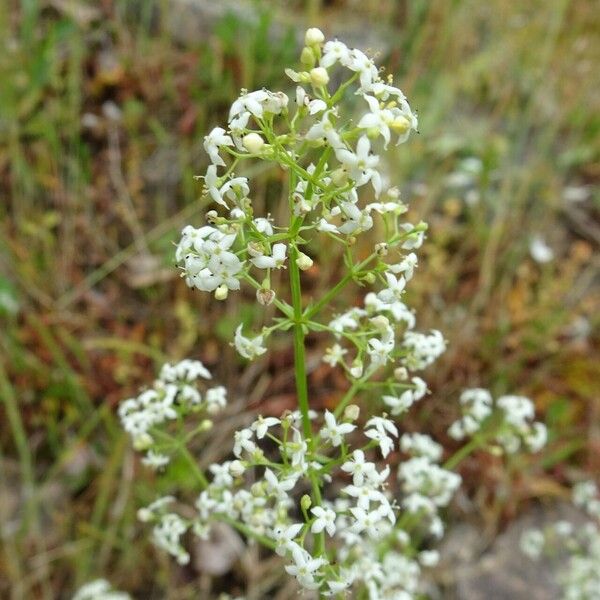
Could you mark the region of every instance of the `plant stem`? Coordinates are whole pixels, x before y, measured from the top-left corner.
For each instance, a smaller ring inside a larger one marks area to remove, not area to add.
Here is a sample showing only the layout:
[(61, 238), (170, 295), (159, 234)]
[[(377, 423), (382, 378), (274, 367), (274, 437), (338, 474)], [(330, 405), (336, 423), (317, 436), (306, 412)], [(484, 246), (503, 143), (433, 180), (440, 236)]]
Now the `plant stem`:
[(291, 246), (289, 265), (293, 315), (294, 347), (295, 379), (298, 405), (302, 416), (303, 433), (312, 450), (314, 443), (312, 436), (312, 428), (309, 416), (309, 406), (306, 367), (305, 354), (305, 339), (301, 292), (300, 271), (296, 261), (298, 257), (298, 250), (295, 246)]

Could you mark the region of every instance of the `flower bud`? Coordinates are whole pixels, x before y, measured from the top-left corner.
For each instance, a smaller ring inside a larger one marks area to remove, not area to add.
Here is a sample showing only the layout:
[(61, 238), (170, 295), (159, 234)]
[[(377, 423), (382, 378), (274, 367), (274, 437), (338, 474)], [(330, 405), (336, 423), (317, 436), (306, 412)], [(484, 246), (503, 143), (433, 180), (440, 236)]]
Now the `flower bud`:
[(144, 522), (148, 522), (152, 519), (153, 515), (151, 511), (147, 508), (140, 508), (137, 512), (137, 517), (139, 521)]
[(380, 242), (382, 243), (377, 243), (375, 246), (375, 250), (377, 254), (381, 257), (386, 256), (388, 253), (388, 244), (384, 242)]
[(213, 427), (213, 421), (209, 419), (205, 419), (200, 423), (199, 427), (199, 431), (205, 432), (209, 430)]
[(249, 152), (253, 154), (258, 154), (261, 150), (265, 143), (263, 139), (259, 134), (255, 133), (249, 133), (243, 137), (242, 143), (245, 149)]
[(275, 291), (269, 288), (262, 287), (256, 291), (256, 295), (257, 301), (263, 306), (267, 306), (271, 304), (274, 300), (276, 296)]
[(370, 320), (374, 327), (380, 331), (382, 331), (386, 330), (389, 326), (389, 322), (388, 318), (382, 315), (377, 315), (379, 316), (374, 317)]
[(139, 451), (143, 451), (149, 448), (153, 443), (153, 438), (147, 433), (142, 433), (134, 437), (133, 446), (135, 450)]
[(343, 187), (347, 183), (348, 179), (348, 171), (345, 167), (340, 167), (336, 169), (331, 173), (331, 179), (333, 183), (339, 187)]
[(397, 367), (394, 371), (394, 376), (397, 381), (405, 381), (408, 377), (408, 372), (406, 368), (404, 367)]
[(376, 274), (370, 271), (364, 275), (363, 280), (366, 283), (370, 285), (374, 284), (376, 280)]
[(239, 460), (235, 460), (230, 463), (229, 467), (229, 471), (232, 476), (236, 477), (240, 477), (245, 472), (245, 468), (244, 464), (240, 461)]
[(360, 407), (355, 404), (350, 404), (345, 408), (344, 413), (344, 419), (351, 421), (355, 421), (359, 418), (360, 412)]
[(310, 257), (300, 251), (298, 254), (298, 258), (296, 259), (296, 263), (299, 269), (304, 271), (310, 269), (313, 265), (313, 261)]
[(391, 124), (391, 129), (395, 132), (401, 135), (407, 132), (411, 128), (410, 123), (406, 117), (402, 116), (397, 116)]
[(359, 378), (362, 376), (363, 372), (363, 364), (361, 360), (357, 358), (353, 361), (352, 366), (350, 370), (350, 374), (355, 378)]
[(303, 495), (300, 502), (302, 510), (307, 511), (309, 510), (312, 504), (312, 500), (310, 496), (308, 494), (304, 494), (306, 495)]
[(212, 225), (216, 223), (218, 218), (218, 214), (216, 210), (211, 210), (206, 213), (206, 219), (208, 223)]
[(308, 46), (318, 45), (324, 42), (325, 38), (324, 34), (320, 29), (316, 28), (309, 28), (305, 34), (305, 45)]
[(329, 82), (329, 75), (326, 69), (322, 67), (317, 67), (310, 70), (310, 79), (312, 84), (317, 87), (324, 86)]
[(313, 68), (316, 62), (314, 53), (310, 47), (304, 47), (301, 54), (300, 60), (302, 65), (308, 68)]
[(227, 298), (228, 294), (228, 290), (227, 285), (223, 284), (219, 286), (218, 286), (216, 290), (214, 295), (216, 300), (224, 300)]

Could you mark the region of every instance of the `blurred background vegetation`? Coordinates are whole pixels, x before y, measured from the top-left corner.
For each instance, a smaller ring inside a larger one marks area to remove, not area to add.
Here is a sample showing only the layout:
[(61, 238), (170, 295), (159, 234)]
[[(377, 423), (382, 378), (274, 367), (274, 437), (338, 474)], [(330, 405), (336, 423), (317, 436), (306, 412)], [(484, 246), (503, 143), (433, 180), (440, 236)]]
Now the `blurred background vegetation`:
[[(201, 461), (217, 460), (230, 432), (243, 422), (248, 410), (277, 414), (294, 403), (292, 356), (287, 340), (281, 338), (279, 351), (248, 369), (227, 346), (240, 316), (259, 327), (262, 318), (251, 295), (238, 294), (222, 304), (186, 288), (174, 267), (173, 245), (183, 224), (200, 224), (207, 205), (193, 176), (204, 171), (203, 134), (221, 122), (240, 88), (268, 87), (292, 92), (282, 68), (295, 63), (305, 27), (310, 25), (377, 54), (420, 115), (420, 133), (387, 158), (390, 178), (399, 183), (413, 219), (429, 221), (430, 230), (407, 301), (418, 310), (418, 328), (440, 328), (449, 342), (449, 352), (425, 375), (433, 394), (407, 422), (443, 440), (446, 425), (456, 416), (456, 400), (461, 387), (482, 385), (498, 393), (513, 391), (531, 396), (550, 431), (550, 444), (543, 454), (509, 464), (476, 455), (462, 465), (467, 494), (450, 519), (475, 521), (489, 540), (532, 504), (563, 497), (572, 477), (600, 472), (600, 253), (600, 180), (598, 66), (600, 59), (598, 4), (590, 0), (534, 0), (527, 2), (452, 0), (237, 2), (201, 0), (6, 0), (0, 3), (0, 472), (0, 596), (16, 598), (68, 598), (77, 585), (101, 574), (141, 598), (198, 598), (214, 584), (200, 564), (182, 569), (151, 548), (135, 510), (161, 491), (189, 486), (182, 468), (160, 483), (138, 464), (115, 417), (116, 404), (150, 380), (161, 362), (189, 357), (202, 359), (231, 390), (233, 408), (201, 454)], [(343, 381), (319, 362), (323, 342), (314, 339), (310, 366), (314, 407), (332, 406), (343, 392)], [(283, 187), (279, 173), (256, 169), (253, 193), (256, 203), (276, 213)], [(320, 248), (307, 279), (313, 297), (336, 277), (339, 262), (328, 248)], [(269, 573), (269, 562), (238, 567), (235, 577), (252, 585)], [(552, 250), (540, 263), (537, 237)], [(355, 289), (345, 300), (359, 303), (362, 291)]]

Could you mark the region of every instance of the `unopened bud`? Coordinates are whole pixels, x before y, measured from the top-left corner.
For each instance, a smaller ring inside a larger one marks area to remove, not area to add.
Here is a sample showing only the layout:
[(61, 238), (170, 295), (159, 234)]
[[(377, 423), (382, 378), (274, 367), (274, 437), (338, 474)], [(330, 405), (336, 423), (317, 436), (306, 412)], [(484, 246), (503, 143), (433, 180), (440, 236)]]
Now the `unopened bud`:
[(355, 421), (359, 418), (360, 412), (360, 407), (355, 404), (350, 404), (345, 408), (344, 413), (344, 419), (351, 421)]
[(308, 68), (313, 68), (316, 62), (314, 53), (313, 53), (312, 49), (308, 47), (304, 47), (301, 53), (300, 60), (301, 64)]
[(247, 250), (248, 254), (254, 258), (258, 257), (263, 256), (265, 251), (263, 246), (260, 242), (252, 241), (247, 244)]
[(326, 69), (322, 67), (317, 67), (310, 70), (310, 79), (312, 84), (317, 87), (324, 86), (329, 82), (329, 75)]
[(213, 427), (213, 421), (209, 419), (205, 419), (200, 423), (199, 427), (199, 431), (205, 432), (209, 430)]
[(148, 522), (152, 519), (153, 515), (151, 511), (147, 508), (140, 508), (137, 512), (137, 517), (139, 521), (144, 522)]
[(355, 359), (352, 364), (350, 371), (350, 374), (355, 378), (359, 378), (362, 376), (363, 372), (363, 364), (361, 360), (357, 359)]
[(257, 300), (262, 306), (266, 306), (270, 305), (274, 300), (277, 294), (272, 289), (268, 288), (261, 288), (257, 290), (256, 295)]
[(306, 46), (311, 46), (320, 44), (324, 42), (325, 38), (324, 34), (320, 29), (316, 28), (309, 28), (305, 34), (305, 42)]
[(134, 449), (138, 451), (143, 451), (148, 449), (153, 443), (153, 438), (147, 433), (142, 433), (134, 437), (133, 443)]
[(238, 460), (235, 460), (230, 463), (229, 467), (229, 471), (233, 477), (240, 477), (245, 471), (245, 467), (242, 462)]
[(389, 322), (388, 318), (382, 315), (378, 315), (378, 316), (371, 318), (371, 322), (374, 326), (374, 327), (380, 331), (386, 330), (389, 326)]
[(206, 213), (206, 219), (209, 224), (214, 224), (216, 223), (218, 218), (218, 214), (216, 210), (211, 210)]
[(370, 285), (374, 284), (376, 280), (376, 276), (373, 272), (369, 271), (364, 275), (363, 279), (366, 283)]
[(307, 255), (299, 251), (296, 263), (299, 269), (304, 271), (310, 269), (313, 265), (313, 260)]
[(255, 133), (249, 133), (243, 137), (242, 143), (244, 147), (249, 152), (253, 154), (258, 154), (262, 149), (265, 143), (263, 139), (259, 134)]
[(336, 169), (331, 173), (331, 179), (333, 183), (339, 187), (343, 186), (347, 183), (348, 179), (348, 171), (345, 167), (340, 167)]
[(397, 116), (390, 125), (393, 131), (399, 134), (403, 134), (407, 132), (410, 128), (410, 123), (406, 117), (402, 116)]
[(303, 495), (300, 502), (302, 510), (307, 511), (309, 510), (312, 504), (312, 500), (310, 496), (308, 494), (304, 494), (306, 495)]
[(408, 377), (408, 372), (406, 368), (404, 367), (397, 367), (394, 371), (394, 376), (397, 381), (404, 381), (409, 378)]
[(215, 291), (215, 299), (218, 300), (224, 300), (227, 298), (228, 294), (228, 289), (226, 285), (222, 284), (222, 285), (218, 286), (216, 290)]

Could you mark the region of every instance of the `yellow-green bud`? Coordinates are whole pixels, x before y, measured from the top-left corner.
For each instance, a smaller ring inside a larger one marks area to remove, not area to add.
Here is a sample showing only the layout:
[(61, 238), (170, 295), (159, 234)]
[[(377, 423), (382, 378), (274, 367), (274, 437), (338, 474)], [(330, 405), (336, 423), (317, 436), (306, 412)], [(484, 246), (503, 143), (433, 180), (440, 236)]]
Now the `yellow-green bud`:
[(312, 504), (312, 500), (310, 496), (306, 494), (302, 496), (301, 501), (301, 506), (302, 510), (307, 511), (309, 510)]
[(300, 60), (302, 65), (307, 68), (311, 68), (315, 66), (316, 59), (314, 53), (312, 49), (308, 47), (304, 47), (301, 54)]
[(398, 116), (392, 121), (391, 125), (391, 129), (395, 132), (399, 134), (403, 134), (407, 132), (410, 128), (410, 123), (406, 117), (402, 116)]
[(394, 371), (394, 375), (395, 379), (399, 381), (403, 381), (407, 379), (408, 377), (408, 372), (406, 368), (404, 367), (397, 367)]
[(299, 269), (304, 271), (310, 269), (313, 265), (313, 261), (310, 257), (300, 251), (298, 254), (298, 258), (296, 259), (296, 263)]
[(310, 70), (310, 79), (312, 84), (317, 87), (324, 86), (329, 82), (329, 75), (326, 69), (322, 67), (316, 67)]
[(364, 275), (363, 280), (366, 283), (370, 285), (374, 284), (376, 280), (376, 276), (373, 272), (369, 272)]
[(144, 522), (148, 522), (152, 519), (153, 515), (151, 511), (147, 508), (140, 508), (137, 512), (137, 517), (139, 521)]
[(244, 147), (249, 152), (253, 154), (258, 154), (263, 147), (265, 143), (263, 139), (259, 134), (255, 133), (249, 133), (243, 137), (242, 143)]
[(350, 404), (345, 408), (344, 413), (344, 419), (351, 421), (355, 421), (359, 418), (360, 412), (360, 407), (355, 404)]
[(316, 28), (309, 28), (305, 34), (305, 45), (308, 46), (318, 45), (324, 42), (325, 38), (324, 34), (320, 29)]
[(134, 449), (138, 451), (143, 451), (149, 448), (153, 443), (153, 438), (147, 433), (142, 433), (134, 437), (133, 443)]
[(218, 300), (224, 300), (227, 298), (228, 294), (228, 289), (226, 285), (222, 284), (215, 290), (215, 299)]

